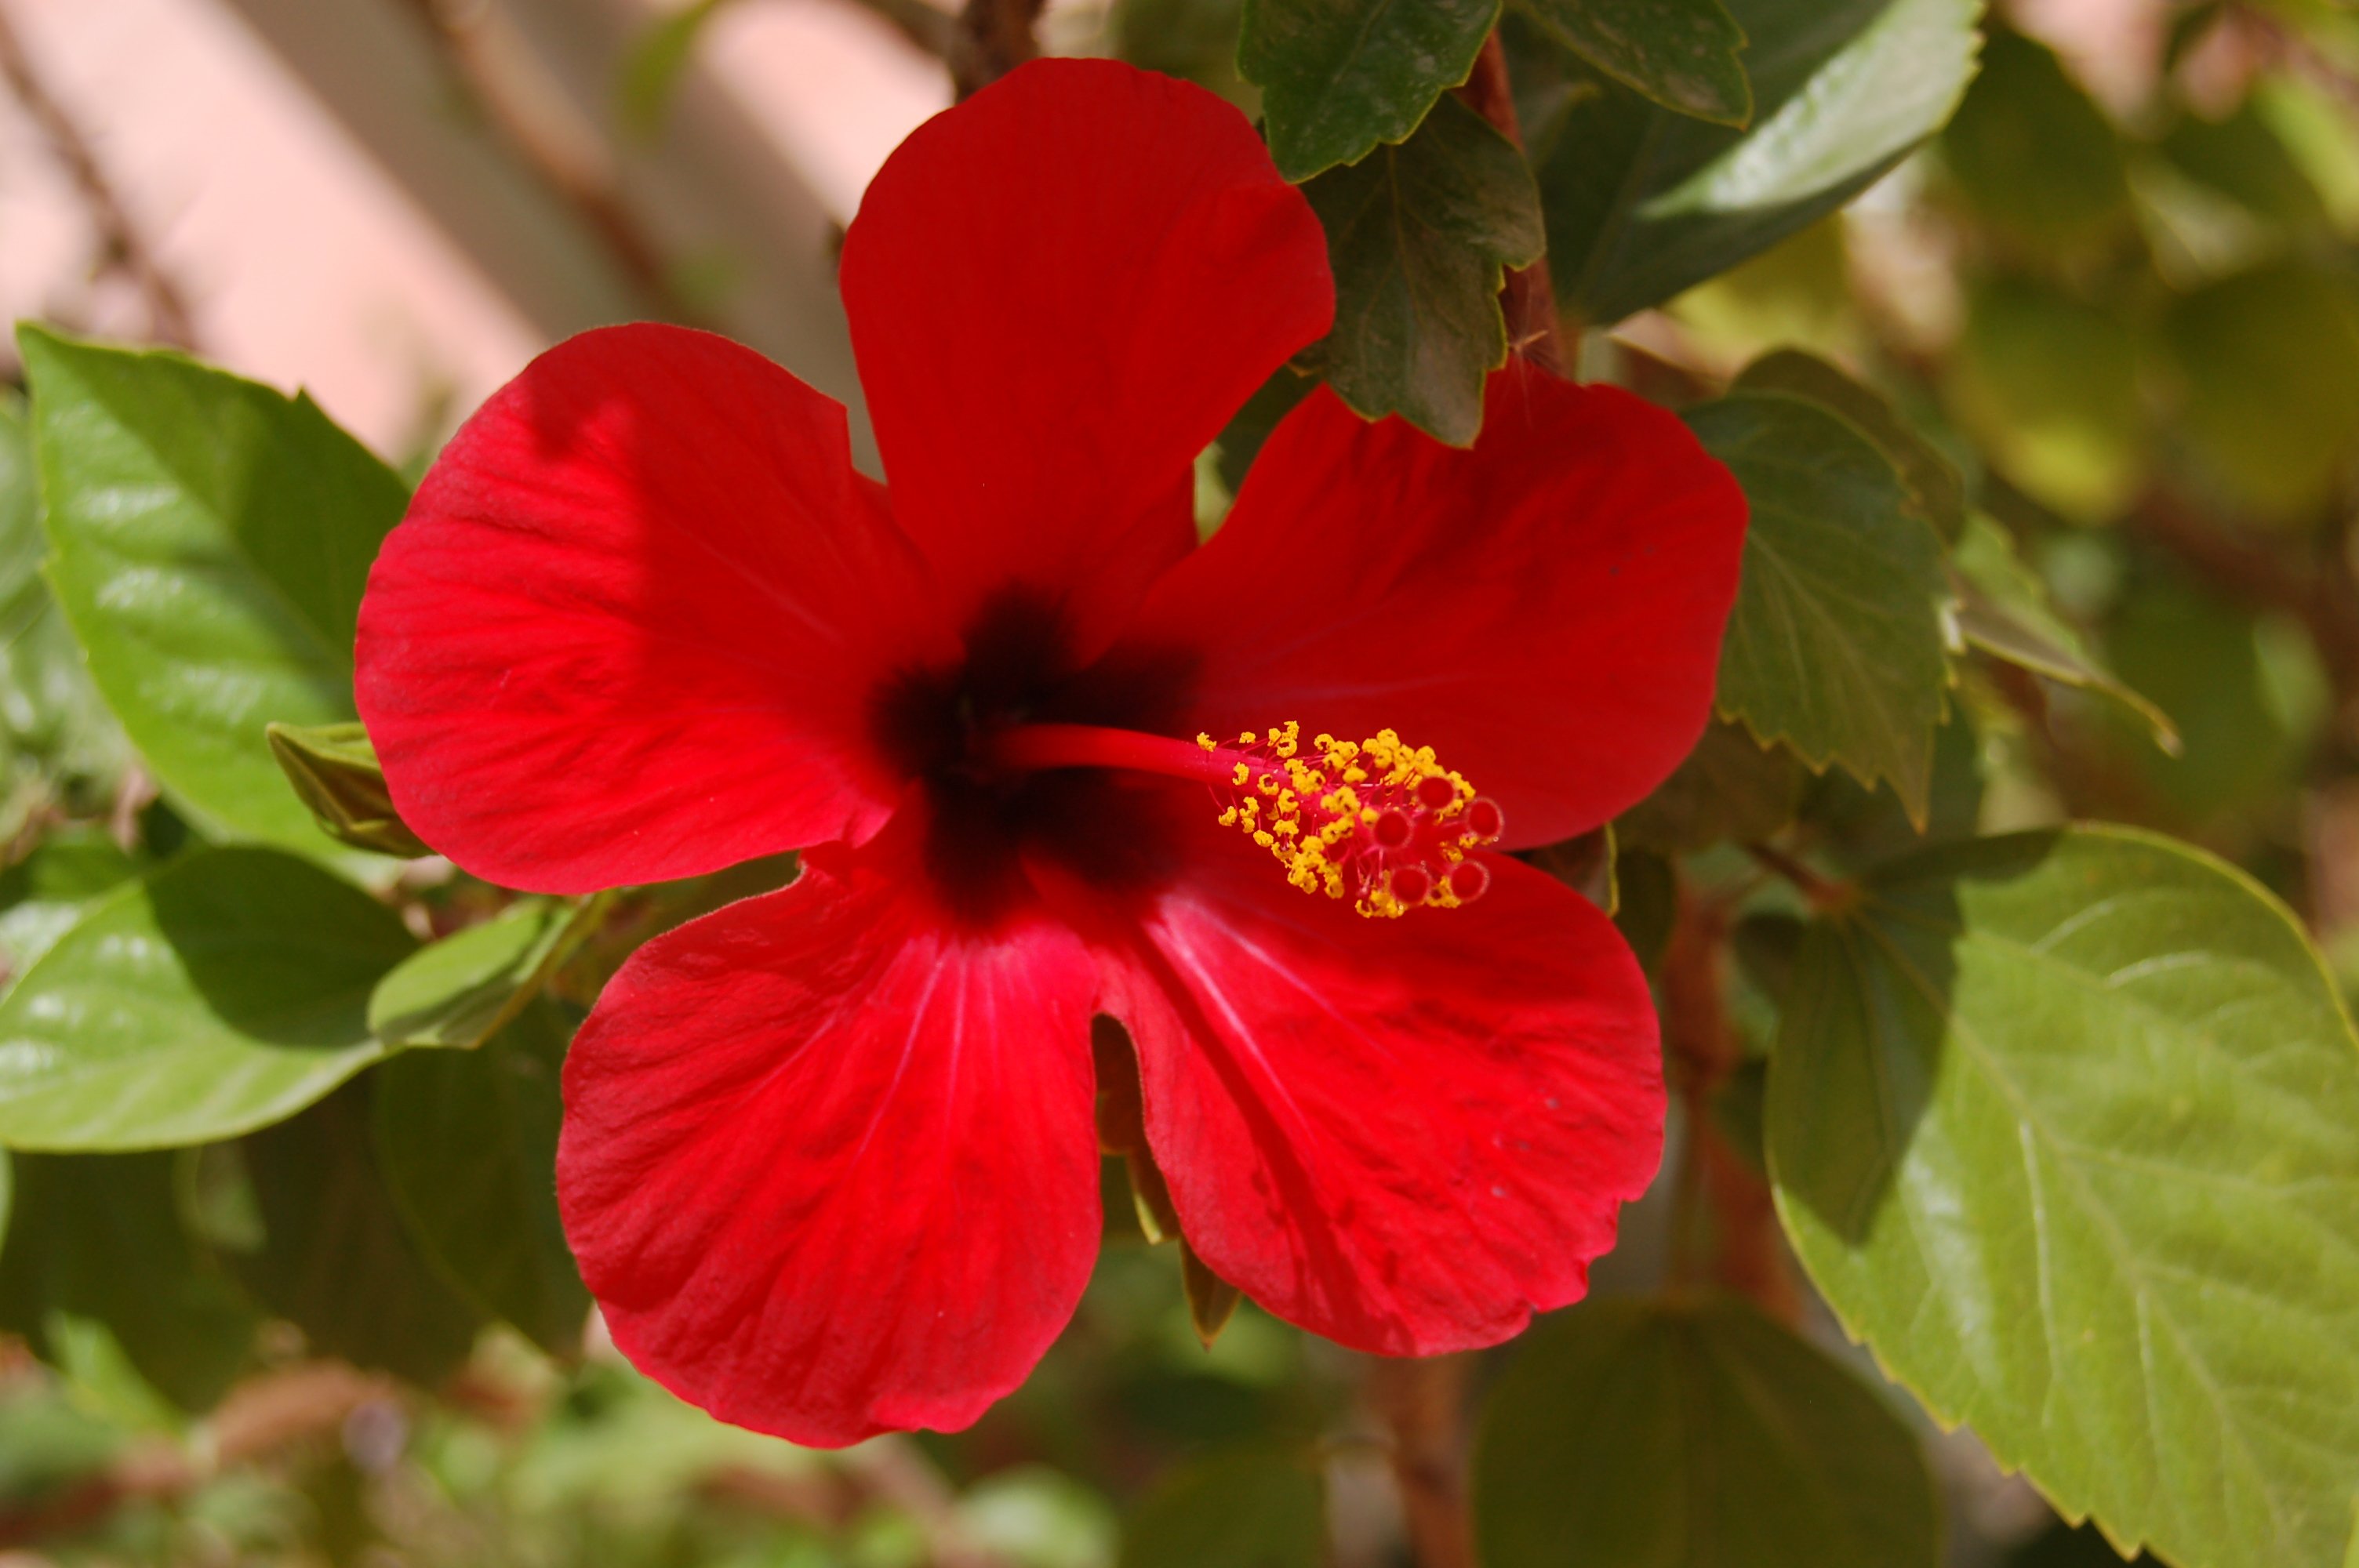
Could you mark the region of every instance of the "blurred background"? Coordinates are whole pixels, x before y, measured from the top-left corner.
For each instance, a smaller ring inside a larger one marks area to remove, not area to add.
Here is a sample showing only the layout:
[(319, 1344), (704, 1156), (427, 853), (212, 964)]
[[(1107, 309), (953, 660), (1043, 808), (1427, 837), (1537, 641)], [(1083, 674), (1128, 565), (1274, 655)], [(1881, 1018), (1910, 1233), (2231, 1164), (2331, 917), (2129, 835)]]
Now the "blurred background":
[[(1992, 829), (2078, 815), (2155, 825), (2251, 866), (2306, 915), (2349, 977), (2359, 977), (2359, 571), (2350, 524), (2359, 434), (2359, 24), (2339, 5), (2017, 0), (1995, 15), (1982, 76), (1951, 130), (1849, 209), (1733, 273), (1584, 344), (1582, 366), (1676, 401), (1780, 344), (1803, 345), (1877, 382), (1971, 470), (2070, 622), (2185, 736), (2174, 760), (2113, 706), (2043, 687), (1963, 695), (1943, 748), (1965, 757), (1936, 814)], [(543, 346), (592, 324), (652, 316), (711, 326), (756, 346), (860, 413), (832, 262), (866, 181), (902, 135), (951, 102), (956, 7), (910, 0), (0, 0), (0, 311), (118, 340), (179, 344), (244, 374), (310, 392), (334, 417), (414, 475), (461, 417)], [(887, 1439), (819, 1456), (715, 1425), (637, 1378), (598, 1341), (563, 1362), (495, 1330), (432, 1391), (316, 1357), (285, 1326), (217, 1412), (190, 1423), (98, 1343), (57, 1342), (56, 1368), (0, 1338), (0, 1568), (113, 1563), (1021, 1568), (1402, 1562), (1401, 1507), (1379, 1437), (1385, 1385), (1353, 1357), (1246, 1310), (1211, 1352), (1198, 1346), (1170, 1255), (1144, 1247), (1118, 1179), (1110, 1184), (1108, 1254), (1075, 1326), (1024, 1390), (959, 1438)], [(1252, 107), (1233, 70), (1236, 0), (1058, 0), (1039, 25), (1048, 52), (1113, 53), (1195, 75)], [(1961, 1566), (2113, 1562), (1979, 1452), (1910, 1416), (1936, 1459)], [(1660, 1217), (1649, 1205), (1598, 1285), (1653, 1281)], [(1888, 832), (1893, 814), (1862, 796), (1844, 832)], [(1247, 1515), (1260, 1534), (1205, 1533)]]

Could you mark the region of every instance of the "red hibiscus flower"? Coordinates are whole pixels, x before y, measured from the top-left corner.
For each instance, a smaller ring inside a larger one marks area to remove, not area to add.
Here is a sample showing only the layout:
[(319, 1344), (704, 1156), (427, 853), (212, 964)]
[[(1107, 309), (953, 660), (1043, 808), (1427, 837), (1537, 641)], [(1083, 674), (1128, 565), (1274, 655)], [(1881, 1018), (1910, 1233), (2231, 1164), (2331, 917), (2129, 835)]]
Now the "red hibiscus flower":
[(1625, 395), (1511, 367), (1494, 377), (1482, 441), (1460, 451), (1315, 394), (1269, 438), (1225, 525), (1200, 548), (1191, 524), (1191, 461), (1256, 385), (1332, 324), (1333, 291), (1321, 227), (1239, 114), (1203, 91), (1105, 61), (1031, 65), (917, 131), (877, 177), (843, 247), (842, 286), (890, 492), (852, 469), (843, 409), (746, 349), (689, 330), (641, 325), (587, 333), (542, 356), (457, 434), (376, 562), (360, 620), (359, 700), (404, 817), (460, 866), (502, 885), (560, 894), (683, 877), (799, 847), (801, 879), (652, 940), (615, 976), (571, 1052), (559, 1180), (567, 1232), (619, 1346), (644, 1370), (723, 1419), (818, 1444), (919, 1425), (955, 1430), (1019, 1383), (1074, 1311), (1101, 1237), (1091, 1020), (1118, 1017), (1136, 1044), (1147, 1135), (1191, 1247), (1276, 1314), (1353, 1347), (1411, 1355), (1492, 1344), (1571, 1300), (1658, 1162), (1663, 1098), (1656, 1025), (1642, 975), (1607, 919), (1574, 892), (1501, 851), (1586, 831), (1646, 794), (1704, 724), (1745, 527), (1741, 493), (1675, 419)]

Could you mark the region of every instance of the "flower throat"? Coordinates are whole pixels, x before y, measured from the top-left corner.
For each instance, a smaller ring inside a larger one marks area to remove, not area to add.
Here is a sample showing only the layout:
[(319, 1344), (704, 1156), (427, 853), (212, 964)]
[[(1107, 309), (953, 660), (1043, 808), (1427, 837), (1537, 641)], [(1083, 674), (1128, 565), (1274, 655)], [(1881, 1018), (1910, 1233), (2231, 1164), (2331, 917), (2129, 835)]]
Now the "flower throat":
[(1351, 901), (1363, 916), (1391, 919), (1416, 908), (1455, 908), (1480, 897), (1489, 885), (1489, 871), (1467, 852), (1497, 840), (1505, 827), (1502, 809), (1455, 772), (1442, 766), (1430, 747), (1411, 747), (1388, 729), (1356, 743), (1321, 733), (1303, 746), (1298, 723), (1289, 722), (1265, 733), (1246, 730), (1227, 742), (1203, 733), (1191, 742), (1136, 731), (1060, 723), (1025, 724), (998, 731), (983, 747), (991, 764), (1018, 770), (1102, 766), (1196, 780), (1211, 787), (1221, 825), (1237, 829), (1277, 860), (1291, 884), (1310, 893)]

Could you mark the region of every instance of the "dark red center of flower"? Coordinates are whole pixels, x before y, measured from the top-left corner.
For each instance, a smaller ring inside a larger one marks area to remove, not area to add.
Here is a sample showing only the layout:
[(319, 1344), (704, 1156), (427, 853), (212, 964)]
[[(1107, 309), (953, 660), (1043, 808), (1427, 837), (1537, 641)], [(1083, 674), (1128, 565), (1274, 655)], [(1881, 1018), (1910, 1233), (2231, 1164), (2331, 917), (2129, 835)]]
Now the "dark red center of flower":
[(1457, 908), (1486, 891), (1490, 873), (1466, 852), (1496, 840), (1505, 827), (1502, 809), (1424, 747), (1410, 746), (1389, 729), (1357, 742), (1321, 734), (1305, 745), (1295, 722), (1220, 741), (1159, 733), (1187, 681), (1180, 660), (1145, 660), (1068, 671), (1060, 621), (1028, 599), (1012, 596), (993, 605), (968, 639), (968, 659), (957, 668), (904, 675), (884, 687), (875, 708), (879, 741), (929, 796), (929, 863), (954, 903), (986, 917), (1020, 892), (1022, 855), (1044, 852), (1094, 885), (1131, 886), (1158, 882), (1171, 872), (1160, 795), (1139, 785), (1147, 778), (1178, 778), (1207, 785), (1222, 825), (1236, 828), (1277, 860), (1290, 883), (1307, 892), (1350, 900), (1363, 915), (1393, 917), (1417, 907)]

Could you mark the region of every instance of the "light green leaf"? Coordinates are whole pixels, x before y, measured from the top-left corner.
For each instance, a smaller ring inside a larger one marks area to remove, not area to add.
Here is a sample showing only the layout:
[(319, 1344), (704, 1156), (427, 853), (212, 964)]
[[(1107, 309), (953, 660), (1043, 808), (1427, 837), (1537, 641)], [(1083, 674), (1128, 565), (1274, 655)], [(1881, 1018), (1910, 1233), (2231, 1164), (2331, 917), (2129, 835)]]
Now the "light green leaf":
[(141, 1378), (183, 1411), (201, 1412), (217, 1401), (245, 1363), (258, 1320), (232, 1283), (191, 1245), (178, 1206), (174, 1155), (159, 1153), (101, 1156), (16, 1155), (5, 1242), (0, 1244), (0, 1326), (23, 1336), (38, 1353), (54, 1360), (66, 1350), (52, 1336), (72, 1335), (77, 1320), (105, 1329)]
[(489, 921), (459, 931), (416, 952), (384, 977), (369, 999), (369, 1026), (387, 1045), (473, 1047), (519, 1012), (583, 930), (589, 905), (549, 900), (523, 899)]
[(1660, 104), (1686, 114), (1735, 127), (1747, 124), (1753, 110), (1752, 92), (1740, 57), (1746, 37), (1719, 0), (1520, 0), (1521, 6), (1544, 30), (1607, 75)]
[(1378, 145), (1408, 139), (1446, 90), (1467, 81), (1481, 45), (1496, 20), (1502, 0), (1246, 0), (1237, 62), (1244, 76), (1260, 86), (1270, 151), (1282, 175), (1298, 183), (1338, 165), (1357, 162)]
[(136, 352), (82, 343), (27, 325), (18, 341), (34, 390), (34, 431), (46, 501), (52, 584), (98, 686), (178, 810), (206, 829), (314, 852), (329, 849), (306, 809), (287, 789), (264, 738), (267, 722), (313, 725), (353, 719), (353, 649), (357, 611), (371, 561), (407, 502), (402, 481), (304, 397), (290, 398), (167, 351)]
[(1528, 128), (1547, 213), (1549, 263), (1560, 306), (1572, 319), (1603, 326), (1664, 301), (1798, 232), (1862, 190), (1948, 120), (1973, 71), (1978, 0), (1728, 0), (1727, 9), (1750, 43), (1745, 55), (1756, 108), (1751, 131), (1740, 132), (1669, 112), (1582, 62), (1563, 58), (1562, 112)]
[(557, 1208), (554, 1163), (562, 1110), (559, 1077), (570, 1032), (554, 1006), (544, 1000), (527, 1008), (478, 1052), (408, 1052), (385, 1065), (372, 1077), (376, 1147), (385, 1179), (415, 1236), (455, 1287), (485, 1313), (506, 1320), (554, 1357), (578, 1356), (591, 1302), (567, 1245)]
[(224, 1138), (289, 1115), (386, 1053), (366, 1026), (366, 1001), (379, 979), (417, 946), (393, 912), (310, 862), (272, 849), (228, 849), (196, 852), (101, 900), (0, 999), (0, 1145), (37, 1149), (121, 1150), (166, 1147)]
[(374, 744), (358, 720), (322, 726), (299, 727), (275, 722), (266, 726), (266, 741), (287, 781), (311, 813), (318, 828), (337, 840), (355, 848), (404, 858), (420, 858), (433, 853), (402, 821), (393, 803)]
[(1321, 1568), (1327, 1559), (1325, 1492), (1321, 1476), (1307, 1456), (1280, 1445), (1255, 1443), (1217, 1450), (1185, 1464), (1157, 1485), (1125, 1524), (1120, 1568), (1201, 1568), (1216, 1563), (1224, 1568)]
[(237, 1144), (264, 1229), (258, 1248), (223, 1254), (230, 1270), (259, 1300), (302, 1329), (313, 1352), (386, 1370), (431, 1388), (467, 1357), (480, 1321), (476, 1310), (453, 1291), (420, 1253), (384, 1182), (371, 1134), (371, 1081), (352, 1084), (299, 1115), (250, 1135)]
[(1498, 299), (1506, 267), (1537, 261), (1544, 243), (1538, 197), (1528, 169), (1511, 143), (1455, 98), (1443, 102), (1403, 146), (1380, 147), (1354, 166), (1325, 173), (1304, 189), (1326, 232), (1338, 294), (1334, 330), (1310, 354), (1337, 393), (1357, 412), (1371, 419), (1397, 412), (1443, 441), (1468, 446), (1480, 431), (1485, 377), (1506, 360), (1509, 343)]
[(1941, 612), (1949, 593), (1939, 543), (1890, 461), (1851, 424), (1820, 406), (1778, 394), (1740, 393), (1689, 411), (1686, 417), (1708, 449), (1734, 472), (1752, 504), (1740, 588), (1723, 642), (1716, 703), (1722, 717), (1743, 722), (1762, 743), (1782, 741), (1816, 771), (1838, 763), (1865, 785), (1888, 780), (1915, 823), (1923, 824), (1930, 784), (1935, 732), (1944, 711), (1949, 674)]
[(1993, 655), (2064, 684), (2105, 694), (2145, 720), (2158, 746), (2174, 756), (2182, 749), (2177, 730), (2168, 715), (2106, 669), (2086, 648), (2078, 632), (2055, 611), (2043, 579), (2017, 556), (2012, 539), (1994, 520), (1978, 513), (1969, 520), (1951, 556), (1960, 589), (1955, 622), (1963, 640)]
[(1825, 1356), (1741, 1303), (1592, 1302), (1538, 1328), (1497, 1385), (1481, 1425), (1473, 1469), (1474, 1520), (1484, 1568), (1931, 1568), (1941, 1557), (1933, 1489), (1915, 1438), (1876, 1395)]
[(1789, 989), (1769, 1081), (1768, 1135), (1779, 1213), (1804, 1264), (1845, 1325), (1943, 1422), (1967, 1422), (2004, 1464), (2022, 1468), (2071, 1518), (2093, 1513), (2114, 1541), (2202, 1568), (2336, 1568), (2347, 1546), (2359, 1461), (2359, 1043), (2318, 957), (2286, 909), (2242, 873), (2189, 847), (2128, 829), (2089, 827), (1969, 842), (1908, 859), (1869, 877), (1854, 907), (1814, 925)]
[(102, 828), (82, 825), (53, 831), (24, 859), (0, 874), (0, 961), (8, 981), (22, 974), (76, 922), (92, 901), (140, 875), (143, 868)]
[(1945, 390), (1958, 420), (2004, 475), (2040, 503), (2084, 522), (2107, 521), (2131, 501), (2145, 475), (2144, 412), (2139, 386), (2138, 341), (2127, 322), (2114, 312), (2026, 276), (1992, 281), (1973, 290), (1967, 326), (1957, 343)]

